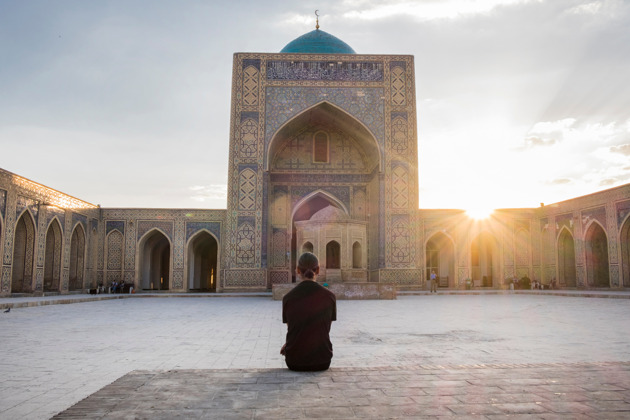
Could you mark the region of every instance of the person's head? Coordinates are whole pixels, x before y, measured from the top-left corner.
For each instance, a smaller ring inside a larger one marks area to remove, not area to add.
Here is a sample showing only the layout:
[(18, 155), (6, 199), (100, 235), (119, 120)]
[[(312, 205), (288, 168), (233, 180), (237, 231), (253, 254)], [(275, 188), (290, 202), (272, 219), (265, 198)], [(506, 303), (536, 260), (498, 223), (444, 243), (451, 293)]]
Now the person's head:
[(297, 266), (297, 272), (303, 279), (308, 280), (314, 280), (317, 274), (319, 274), (319, 265), (318, 258), (314, 254), (309, 252), (304, 252), (299, 258)]

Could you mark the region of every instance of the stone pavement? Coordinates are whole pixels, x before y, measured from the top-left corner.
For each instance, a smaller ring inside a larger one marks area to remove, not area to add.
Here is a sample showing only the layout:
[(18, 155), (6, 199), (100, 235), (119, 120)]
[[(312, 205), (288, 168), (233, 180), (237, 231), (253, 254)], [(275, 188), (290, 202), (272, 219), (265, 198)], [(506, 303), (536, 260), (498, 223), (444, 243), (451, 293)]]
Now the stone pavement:
[[(593, 416), (614, 411), (619, 418), (630, 418), (628, 392), (630, 352), (630, 331), (628, 327), (630, 300), (523, 294), (471, 294), (403, 296), (394, 301), (338, 301), (338, 321), (333, 324), (331, 335), (336, 350), (331, 370), (320, 375), (294, 374), (285, 370), (279, 351), (286, 329), (281, 322), (281, 304), (269, 297), (187, 298), (147, 297), (28, 307), (14, 307), (10, 313), (0, 313), (0, 419), (46, 419), (72, 407), (79, 409), (91, 399), (73, 406), (91, 395), (103, 403), (101, 410), (121, 403), (121, 389), (135, 396), (128, 412), (110, 413), (106, 418), (137, 418), (161, 416), (167, 405), (154, 405), (155, 416), (140, 410), (143, 400), (166, 401), (177, 406), (180, 400), (196, 401), (199, 417), (215, 416), (204, 404), (223, 394), (235, 392), (235, 386), (219, 379), (225, 374), (239, 386), (233, 400), (252, 405), (253, 392), (239, 387), (267, 383), (269, 394), (288, 380), (298, 383), (298, 379), (311, 377), (317, 382), (297, 390), (315, 405), (330, 397), (329, 384), (345, 383), (342, 388), (367, 390), (362, 398), (369, 399), (363, 410), (385, 410), (392, 406), (389, 417), (404, 416), (396, 405), (420, 404), (423, 393), (429, 396), (437, 389), (459, 388), (457, 396), (446, 394), (432, 404), (452, 416), (477, 404), (492, 412), (493, 393), (501, 392), (503, 404), (539, 404), (546, 410), (539, 418), (581, 418), (574, 413)], [(225, 418), (265, 414), (250, 406), (248, 411), (221, 412)], [(348, 394), (338, 401), (349, 400), (343, 411), (349, 418), (365, 416), (351, 406)], [(140, 374), (144, 385), (135, 388), (116, 388)], [(282, 411), (296, 393), (294, 388), (272, 408)], [(559, 396), (552, 398), (548, 388), (559, 377), (566, 388), (551, 390)], [(162, 382), (183, 391), (155, 390)], [(385, 380), (370, 384), (365, 378), (381, 374)], [(475, 389), (481, 389), (486, 400), (474, 402)], [(420, 395), (395, 395), (408, 387)], [(568, 416), (562, 405), (578, 408)], [(423, 380), (432, 382), (431, 386), (414, 386)], [(391, 400), (371, 398), (380, 392)], [(490, 412), (476, 417), (463, 413), (470, 418), (487, 418)], [(301, 406), (303, 416), (314, 416)], [(556, 398), (556, 410), (549, 405)], [(520, 398), (513, 394), (531, 395)]]
[(561, 364), (472, 366), (414, 366), (375, 368), (335, 368), (319, 373), (299, 373), (280, 369), (133, 371), (53, 418), (57, 419), (96, 418), (121, 419), (343, 419), (438, 419), (442, 418), (491, 419), (507, 418), (516, 419), (621, 419), (630, 417), (630, 363)]

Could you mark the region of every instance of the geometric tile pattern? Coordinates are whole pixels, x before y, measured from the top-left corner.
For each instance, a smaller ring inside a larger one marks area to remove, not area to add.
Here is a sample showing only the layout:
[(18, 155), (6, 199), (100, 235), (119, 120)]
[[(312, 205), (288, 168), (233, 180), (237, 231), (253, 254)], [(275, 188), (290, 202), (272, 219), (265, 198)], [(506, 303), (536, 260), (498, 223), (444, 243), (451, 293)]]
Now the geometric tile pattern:
[(257, 68), (253, 66), (249, 66), (243, 70), (243, 101), (244, 105), (254, 106), (258, 104), (259, 86), (259, 72)]
[(248, 222), (244, 222), (238, 228), (236, 242), (236, 265), (240, 267), (245, 267), (252, 266), (255, 262), (255, 231), (253, 226)]
[(117, 229), (107, 236), (107, 247), (106, 251), (107, 259), (107, 271), (111, 270), (121, 272), (123, 267), (123, 236)]
[(397, 215), (392, 218), (392, 228), (391, 239), (392, 237), (391, 252), (392, 264), (395, 266), (406, 265), (410, 263), (410, 252), (411, 240), (409, 221), (409, 215)]
[(258, 122), (251, 118), (247, 118), (241, 123), (240, 130), (240, 140), (238, 150), (241, 158), (255, 158), (257, 154), (258, 128)]
[(409, 205), (409, 191), (408, 170), (402, 165), (396, 165), (392, 171), (392, 200), (391, 200), (393, 209), (407, 209)]
[(396, 66), (391, 69), (390, 77), (391, 77), (392, 100), (392, 104), (396, 106), (401, 106), (405, 105), (406, 97), (406, 82), (405, 71), (401, 66)]
[(408, 124), (405, 118), (398, 116), (393, 118), (391, 124), (391, 129), (392, 133), (391, 135), (392, 151), (400, 155), (406, 154), (408, 146), (407, 144)]
[(249, 168), (242, 171), (239, 176), (239, 210), (255, 210), (256, 198), (257, 177), (255, 172)]

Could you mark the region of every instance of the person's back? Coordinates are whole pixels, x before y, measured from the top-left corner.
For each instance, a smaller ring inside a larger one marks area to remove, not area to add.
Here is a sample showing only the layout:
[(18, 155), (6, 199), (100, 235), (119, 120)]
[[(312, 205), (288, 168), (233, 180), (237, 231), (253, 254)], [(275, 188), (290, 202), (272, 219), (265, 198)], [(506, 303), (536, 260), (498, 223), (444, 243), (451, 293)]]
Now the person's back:
[[(319, 270), (317, 258), (309, 253), (303, 261), (304, 253), (300, 260), (303, 266), (298, 265), (298, 274), (303, 275), (303, 280), (283, 298), (283, 322), (287, 324), (288, 329), (286, 337), (286, 342), (281, 351), (286, 356), (286, 363), (290, 370), (305, 371), (315, 371), (328, 369), (333, 355), (333, 348), (329, 336), (331, 322), (336, 320), (336, 299), (334, 294), (314, 281)], [(305, 264), (311, 266), (305, 268)]]

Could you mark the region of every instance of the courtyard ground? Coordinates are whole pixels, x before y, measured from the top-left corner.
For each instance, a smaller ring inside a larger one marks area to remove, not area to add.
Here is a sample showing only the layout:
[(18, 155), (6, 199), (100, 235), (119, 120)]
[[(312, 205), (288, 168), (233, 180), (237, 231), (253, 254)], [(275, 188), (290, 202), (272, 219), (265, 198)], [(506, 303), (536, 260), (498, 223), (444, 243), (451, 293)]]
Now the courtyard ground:
[(30, 307), (13, 307), (9, 313), (0, 312), (0, 419), (44, 419), (66, 410), (60, 417), (146, 418), (301, 418), (438, 418), (443, 417), (491, 418), (509, 415), (545, 418), (630, 418), (630, 299), (601, 299), (533, 294), (441, 294), (401, 297), (393, 301), (338, 301), (338, 321), (333, 323), (331, 335), (335, 353), (330, 371), (318, 374), (297, 374), (287, 371), (279, 352), (287, 328), (281, 323), (281, 303), (268, 297), (143, 297)]

